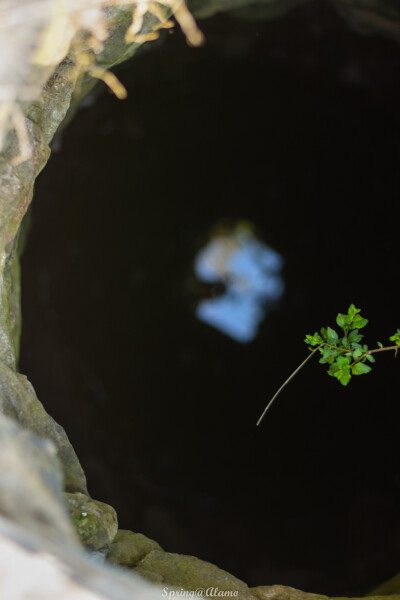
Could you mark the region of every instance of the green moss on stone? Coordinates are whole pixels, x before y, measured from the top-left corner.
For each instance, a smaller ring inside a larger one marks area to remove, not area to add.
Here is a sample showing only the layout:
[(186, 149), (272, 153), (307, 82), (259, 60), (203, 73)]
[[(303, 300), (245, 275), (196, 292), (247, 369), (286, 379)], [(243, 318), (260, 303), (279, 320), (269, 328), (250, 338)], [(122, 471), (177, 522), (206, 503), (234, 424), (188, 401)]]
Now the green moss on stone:
[(270, 586), (258, 586), (249, 589), (258, 600), (323, 600), (327, 599), (327, 596), (308, 593), (301, 591), (291, 587), (280, 585), (274, 585)]
[(110, 547), (107, 558), (108, 561), (114, 564), (127, 567), (133, 567), (148, 554), (155, 550), (162, 551), (161, 546), (156, 542), (139, 533), (135, 533), (127, 530), (118, 530), (117, 534), (114, 539)]
[(152, 551), (135, 567), (134, 571), (149, 581), (160, 584), (164, 587), (179, 588), (194, 591), (204, 590), (204, 594), (209, 598), (221, 597), (221, 592), (238, 592), (233, 597), (237, 600), (254, 600), (254, 597), (245, 583), (227, 572), (210, 563), (201, 560), (195, 557), (158, 551)]
[[(254, 597), (259, 600), (349, 600), (351, 599), (345, 598), (334, 597), (328, 598), (327, 596), (304, 592), (291, 587), (279, 585), (273, 585), (271, 586), (261, 586), (250, 588), (250, 590)], [(368, 600), (400, 600), (400, 595), (393, 594), (395, 595), (388, 596), (376, 595), (368, 597)], [(363, 600), (361, 599), (353, 598), (352, 600)]]
[(92, 499), (84, 494), (78, 493), (72, 494), (66, 493), (64, 494), (73, 524), (82, 544), (89, 550), (96, 551), (100, 551), (107, 550), (116, 535), (118, 527), (117, 516), (115, 510), (110, 506), (106, 504)]

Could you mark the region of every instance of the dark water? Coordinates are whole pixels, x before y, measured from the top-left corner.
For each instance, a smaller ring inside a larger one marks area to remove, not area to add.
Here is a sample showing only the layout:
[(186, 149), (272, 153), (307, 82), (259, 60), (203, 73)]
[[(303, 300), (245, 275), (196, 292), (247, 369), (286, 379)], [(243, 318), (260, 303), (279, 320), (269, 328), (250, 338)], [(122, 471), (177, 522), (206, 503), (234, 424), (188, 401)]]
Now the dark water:
[[(23, 261), (23, 330), (21, 370), (29, 376), (48, 411), (64, 425), (88, 475), (90, 494), (116, 507), (121, 526), (153, 536), (166, 550), (191, 554), (218, 564), (253, 585), (279, 583), (326, 594), (362, 594), (400, 569), (399, 363), (389, 354), (380, 355), (373, 372), (343, 388), (316, 363), (307, 367), (286, 389), (259, 429), (254, 425), (268, 398), (307, 353), (302, 337), (333, 321), (353, 301), (371, 321), (365, 332), (371, 346), (392, 334), (400, 324), (398, 295), (399, 226), (395, 216), (400, 190), (399, 45), (352, 32), (328, 7), (314, 4), (273, 23), (245, 23), (223, 16), (201, 23), (209, 43), (202, 49), (189, 49), (179, 33), (118, 71), (130, 94), (124, 103), (106, 93), (78, 114), (36, 185), (32, 233)], [(253, 221), (262, 239), (284, 258), (285, 293), (250, 344), (240, 344), (199, 321), (193, 316), (200, 291), (193, 273), (193, 258), (216, 222)]]

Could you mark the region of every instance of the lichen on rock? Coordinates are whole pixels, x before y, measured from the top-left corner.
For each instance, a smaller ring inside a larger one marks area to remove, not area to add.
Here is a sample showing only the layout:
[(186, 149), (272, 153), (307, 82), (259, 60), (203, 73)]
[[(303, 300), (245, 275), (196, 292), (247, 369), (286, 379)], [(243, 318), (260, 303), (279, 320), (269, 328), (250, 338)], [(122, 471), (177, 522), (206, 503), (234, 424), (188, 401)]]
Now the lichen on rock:
[(64, 495), (72, 522), (83, 546), (90, 551), (106, 553), (118, 530), (118, 524), (116, 512), (111, 506), (93, 499), (86, 495), (81, 493), (65, 493)]

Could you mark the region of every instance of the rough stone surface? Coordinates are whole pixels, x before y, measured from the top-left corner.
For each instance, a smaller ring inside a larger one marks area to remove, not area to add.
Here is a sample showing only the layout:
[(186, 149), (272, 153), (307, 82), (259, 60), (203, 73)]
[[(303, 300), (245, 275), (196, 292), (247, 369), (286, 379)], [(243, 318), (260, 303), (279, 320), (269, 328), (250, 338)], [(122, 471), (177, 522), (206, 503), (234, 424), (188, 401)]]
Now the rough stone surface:
[[(32, 58), (40, 39), (40, 32), (49, 22), (52, 27), (55, 22), (50, 19), (54, 7), (52, 0), (44, 0), (40, 17), (36, 15), (31, 36), (27, 31), (18, 29), (8, 38), (8, 52), (0, 55), (0, 142), (4, 145), (0, 159), (0, 412), (12, 418), (23, 427), (53, 442), (64, 471), (65, 488), (67, 492), (87, 494), (86, 479), (75, 453), (64, 431), (46, 412), (26, 378), (16, 372), (20, 326), (20, 290), (18, 252), (18, 239), (22, 221), (32, 199), (34, 181), (50, 156), (49, 143), (70, 109), (72, 101), (82, 96), (93, 83), (78, 66), (76, 50), (71, 58), (62, 54), (57, 62), (48, 57), (46, 65), (38, 66), (33, 64)], [(65, 540), (74, 533), (66, 514), (64, 502), (59, 498), (52, 503), (51, 492), (42, 486), (39, 464), (27, 461), (29, 476), (20, 468), (20, 495), (13, 499), (18, 490), (11, 459), (16, 450), (9, 435), (3, 442), (9, 448), (3, 481), (6, 488), (15, 484), (3, 501), (3, 512), (18, 522), (23, 522), (26, 526), (52, 528)], [(97, 68), (109, 67), (133, 54), (140, 44), (125, 44), (124, 36), (132, 14), (131, 8), (114, 6), (105, 11), (100, 7), (90, 13), (102, 17), (93, 24), (99, 36), (108, 28), (108, 40), (98, 57)], [(116, 512), (110, 507), (85, 496), (84, 505), (89, 516), (78, 521), (77, 529), (87, 547), (95, 550), (107, 548), (117, 530)], [(6, 0), (1, 18), (21, 9), (29, 10), (29, 2), (22, 0), (19, 6)], [(31, 157), (17, 165), (14, 160), (21, 150), (21, 130), (25, 131), (25, 142)], [(141, 33), (147, 33), (161, 24), (155, 17), (144, 19)], [(12, 45), (17, 49), (21, 63), (10, 69), (12, 54), (9, 50)], [(69, 24), (75, 26), (86, 19), (79, 10)], [(51, 38), (56, 50), (63, 36), (59, 35)], [(32, 499), (28, 509), (22, 502), (22, 495)], [(59, 531), (54, 525), (58, 514), (60, 523)], [(79, 52), (87, 50), (80, 40)], [(78, 511), (77, 505), (71, 515), (75, 517)], [(74, 496), (78, 506), (78, 498), (83, 502), (82, 497)], [(6, 95), (12, 86), (11, 97)], [(64, 33), (70, 33), (67, 26)], [(15, 77), (17, 67), (19, 76)]]
[(86, 492), (86, 480), (83, 470), (63, 428), (56, 423), (47, 413), (37, 398), (32, 386), (23, 375), (18, 374), (0, 360), (0, 412), (12, 418), (23, 427), (29, 429), (40, 437), (51, 440), (55, 445), (59, 459), (64, 468), (65, 485), (67, 490), (71, 492), (79, 491)]
[(62, 500), (61, 492), (63, 484), (63, 477), (60, 463), (57, 458), (55, 447), (51, 442), (41, 439), (31, 432), (20, 428), (17, 424), (0, 413), (0, 513), (8, 518), (32, 531), (46, 535), (53, 539), (62, 539), (65, 545), (69, 543), (77, 543), (68, 515)]
[[(58, 66), (32, 66), (17, 81), (12, 78), (9, 70), (2, 68), (3, 62), (0, 56), (0, 125), (4, 123), (5, 116), (10, 107), (2, 100), (1, 89), (7, 89), (9, 74), (15, 86), (14, 98), (34, 90), (37, 96), (24, 103), (23, 125), (26, 129), (31, 158), (18, 165), (13, 164), (13, 159), (19, 152), (20, 143), (14, 127), (8, 134), (0, 159), (0, 402), (0, 410), (16, 419), (23, 426), (31, 429), (42, 437), (48, 437), (56, 444), (58, 453), (65, 470), (66, 491), (87, 493), (85, 476), (74, 451), (64, 431), (44, 410), (28, 381), (16, 373), (20, 327), (20, 289), (18, 255), (18, 238), (22, 222), (32, 198), (34, 181), (48, 160), (50, 153), (49, 144), (71, 107), (93, 84), (93, 79), (77, 68), (71, 57), (66, 56)], [(131, 8), (114, 6), (101, 13), (103, 21), (101, 26), (107, 29), (109, 37), (97, 57), (97, 67), (108, 68), (132, 55), (141, 44), (137, 43), (127, 44), (123, 39), (132, 15)], [(36, 26), (31, 42), (21, 55), (21, 60), (30, 61), (34, 45), (38, 43), (38, 31)], [(47, 16), (50, 20), (52, 1), (44, 0), (41, 25)], [(145, 20), (141, 33), (146, 34), (156, 26), (156, 18)], [(88, 50), (83, 46), (82, 51)]]
[(100, 565), (89, 559), (79, 546), (66, 546), (61, 537), (57, 542), (51, 541), (38, 533), (34, 535), (25, 528), (23, 528), (0, 517), (0, 599), (5, 600), (156, 600), (162, 597), (160, 590), (133, 576), (125, 570), (118, 570), (108, 565)]
[(327, 598), (326, 596), (308, 593), (287, 586), (277, 585), (271, 586), (261, 586), (250, 588), (253, 595), (259, 600), (323, 600)]
[(154, 550), (162, 551), (161, 546), (156, 542), (148, 538), (142, 534), (119, 529), (111, 545), (106, 559), (113, 564), (114, 564), (126, 567), (133, 567), (148, 554)]
[(163, 587), (180, 588), (187, 590), (196, 591), (201, 594), (202, 592), (210, 598), (217, 597), (219, 591), (237, 592), (236, 599), (241, 600), (254, 600), (254, 597), (245, 583), (232, 575), (212, 564), (194, 557), (158, 551), (152, 551), (136, 565), (133, 571), (150, 581), (162, 585)]
[(64, 495), (70, 514), (74, 526), (84, 547), (92, 551), (107, 551), (117, 532), (118, 528), (118, 524), (116, 512), (111, 506), (93, 499), (88, 496), (81, 493), (65, 493)]
[[(275, 585), (271, 586), (261, 586), (250, 588), (250, 590), (254, 597), (260, 600), (337, 600), (349, 600), (344, 598), (328, 598), (327, 596), (304, 592), (291, 587), (279, 585)], [(392, 596), (376, 595), (367, 596), (369, 600), (400, 600), (400, 595), (393, 594)], [(359, 599), (354, 598), (351, 600), (363, 600)]]

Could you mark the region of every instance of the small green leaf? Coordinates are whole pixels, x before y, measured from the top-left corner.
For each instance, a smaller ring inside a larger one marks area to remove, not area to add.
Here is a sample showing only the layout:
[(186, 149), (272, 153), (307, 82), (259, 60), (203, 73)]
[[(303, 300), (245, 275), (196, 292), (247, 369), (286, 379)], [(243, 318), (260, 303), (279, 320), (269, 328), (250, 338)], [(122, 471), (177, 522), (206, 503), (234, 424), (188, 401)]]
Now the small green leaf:
[(325, 347), (322, 350), (321, 348), (323, 356), (322, 357), (319, 361), (320, 364), (326, 364), (324, 363), (332, 364), (337, 356), (339, 355), (339, 351), (335, 349), (332, 349), (327, 346), (323, 346)]
[(356, 348), (358, 349), (355, 349), (352, 355), (354, 360), (356, 360), (362, 355), (362, 351), (361, 348)]
[(349, 340), (348, 340), (347, 336), (344, 336), (341, 341), (342, 345), (346, 348), (350, 348)]
[(345, 324), (344, 315), (340, 313), (339, 312), (336, 318), (336, 323), (343, 329), (345, 328)]
[(361, 309), (359, 309), (355, 308), (354, 304), (351, 304), (348, 310), (348, 314), (353, 317), (354, 316), (358, 313), (362, 312), (361, 311)]
[(382, 343), (378, 341), (377, 344), (378, 347), (381, 348), (383, 347), (383, 344)]
[(388, 339), (391, 339), (389, 340), (395, 343), (395, 345), (400, 345), (400, 329), (397, 329), (397, 333), (396, 333)]
[(320, 335), (319, 335), (316, 331), (314, 335), (307, 334), (304, 341), (306, 342), (304, 343), (311, 345), (311, 346), (315, 346), (320, 344), (324, 341), (323, 340)]
[(329, 375), (334, 376), (339, 369), (339, 366), (335, 361), (330, 367), (328, 371), (327, 371)]
[(369, 353), (366, 357), (366, 358), (369, 362), (373, 363), (375, 362), (375, 358), (370, 354)]
[(339, 337), (336, 331), (330, 327), (328, 325), (327, 330), (327, 342), (334, 345), (338, 341), (338, 337)]
[(346, 386), (349, 382), (351, 378), (351, 376), (350, 372), (346, 372), (342, 371), (337, 374), (336, 375), (336, 376), (342, 385)]
[(339, 380), (342, 385), (347, 385), (351, 379), (350, 366), (349, 359), (345, 357), (341, 356), (337, 358), (335, 363), (333, 363), (328, 371), (328, 374), (335, 377)]
[(371, 371), (371, 367), (360, 362), (357, 363), (351, 367), (352, 374), (354, 375), (358, 375), (365, 374)]
[(350, 343), (357, 342), (361, 341), (364, 336), (358, 333), (358, 329), (354, 329), (348, 334), (348, 338)]
[(349, 360), (346, 358), (342, 357), (338, 357), (336, 362), (340, 368), (344, 368), (348, 366), (349, 366)]
[(336, 318), (336, 322), (344, 331), (349, 324), (350, 326), (351, 321), (351, 317), (349, 315), (345, 315), (340, 313), (339, 312)]
[(355, 316), (352, 323), (352, 329), (356, 328), (360, 329), (364, 327), (368, 324), (368, 320), (360, 316), (362, 315), (355, 315)]
[(320, 331), (321, 331), (321, 335), (324, 340), (327, 341), (327, 332), (326, 328), (322, 327)]

